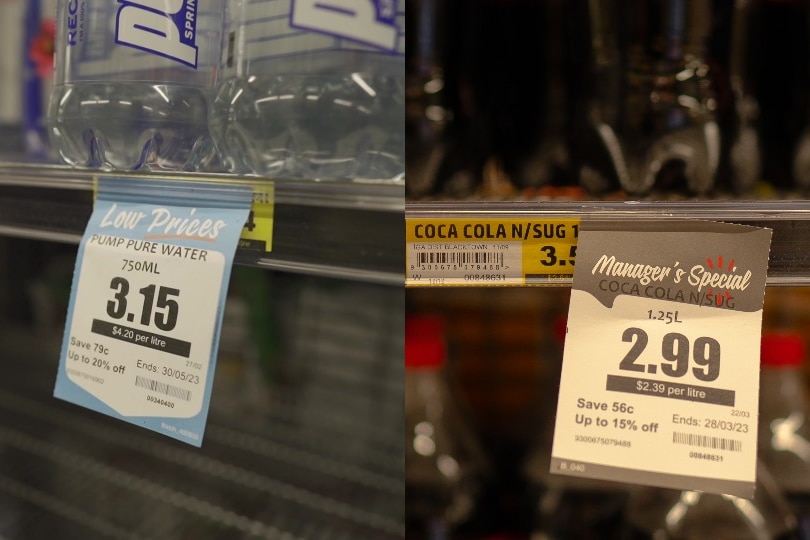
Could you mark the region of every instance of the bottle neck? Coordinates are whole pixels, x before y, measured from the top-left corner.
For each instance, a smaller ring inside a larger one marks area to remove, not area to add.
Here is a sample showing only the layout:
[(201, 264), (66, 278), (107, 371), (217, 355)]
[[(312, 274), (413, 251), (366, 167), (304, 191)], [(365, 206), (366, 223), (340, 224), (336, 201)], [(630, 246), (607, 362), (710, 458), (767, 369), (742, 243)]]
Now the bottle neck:
[(411, 419), (419, 418), (437, 420), (445, 414), (446, 387), (440, 368), (432, 367), (420, 367), (418, 368), (407, 368), (405, 372), (405, 389), (406, 415)]
[(807, 406), (806, 390), (802, 374), (799, 368), (793, 367), (763, 367), (760, 376), (760, 383), (761, 409), (766, 408), (785, 411), (789, 414), (793, 410), (806, 410)]

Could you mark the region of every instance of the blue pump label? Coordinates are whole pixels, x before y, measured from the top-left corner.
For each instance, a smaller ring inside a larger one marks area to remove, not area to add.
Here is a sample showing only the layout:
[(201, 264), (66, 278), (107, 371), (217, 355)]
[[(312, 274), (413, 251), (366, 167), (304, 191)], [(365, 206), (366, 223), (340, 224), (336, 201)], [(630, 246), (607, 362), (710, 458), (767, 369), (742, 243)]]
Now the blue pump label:
[(120, 5), (116, 16), (115, 43), (151, 53), (176, 61), (193, 68), (197, 67), (198, 48), (196, 44), (197, 24), (197, 0), (117, 0)]
[(356, 41), (387, 51), (396, 51), (398, 40), (398, 28), (396, 22), (397, 7), (396, 0), (373, 0), (364, 2), (355, 0), (293, 0), (290, 21), (292, 27)]
[(83, 1), (80, 5), (79, 0), (69, 0), (67, 3), (67, 14), (66, 21), (65, 38), (68, 46), (76, 46), (79, 40), (84, 38), (84, 29), (83, 27), (84, 13), (80, 16), (80, 9), (84, 10), (85, 5)]
[(149, 74), (134, 77), (138, 81), (144, 76), (164, 81), (163, 70), (184, 70), (184, 83), (206, 87), (219, 60), (225, 0), (67, 0), (58, 4), (56, 80), (65, 82), (99, 80), (133, 80), (134, 73), (145, 72)]
[(399, 0), (242, 0), (245, 24), (241, 25), (239, 17), (233, 17), (230, 23), (230, 32), (245, 34), (238, 40), (245, 43), (248, 57), (253, 60), (274, 59), (306, 53), (339, 50), (355, 51), (402, 56), (405, 50), (405, 15), (403, 3)]
[(202, 443), (213, 381), (225, 300), (235, 248), (250, 208), (252, 193), (249, 188), (214, 186), (190, 182), (178, 187), (167, 182), (126, 179), (101, 179), (97, 201), (79, 247), (54, 392), (54, 396), (199, 447)]

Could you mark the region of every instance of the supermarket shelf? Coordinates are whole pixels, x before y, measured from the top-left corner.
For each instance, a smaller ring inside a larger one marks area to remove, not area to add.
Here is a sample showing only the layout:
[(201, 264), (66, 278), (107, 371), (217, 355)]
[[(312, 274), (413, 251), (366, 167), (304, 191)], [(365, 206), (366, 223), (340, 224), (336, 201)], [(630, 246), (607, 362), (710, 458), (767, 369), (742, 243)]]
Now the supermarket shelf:
[[(373, 423), (355, 425), (351, 431), (335, 421), (330, 426), (322, 420), (337, 412), (333, 403), (310, 401), (311, 411), (302, 412), (298, 403), (272, 398), (262, 409), (236, 407), (220, 394), (214, 396), (203, 447), (197, 450), (162, 436), (52, 398), (54, 367), (29, 333), (21, 332), (22, 340), (4, 333), (0, 359), (9, 371), (0, 388), (0, 538), (121, 539), (145, 539), (149, 538), (213, 540), (223, 538), (286, 540), (304, 540), (317, 537), (326, 540), (397, 540), (404, 536), (402, 517), (404, 490), (401, 480), (401, 437), (381, 433)], [(9, 352), (21, 344), (29, 349), (26, 353)]]
[[(728, 199), (705, 201), (698, 200), (680, 201), (554, 201), (536, 200), (501, 202), (495, 201), (447, 202), (405, 202), (406, 220), (416, 218), (457, 219), (581, 219), (585, 228), (588, 221), (642, 221), (657, 225), (674, 220), (706, 220), (727, 222), (769, 228), (773, 230), (767, 281), (768, 286), (810, 285), (810, 200), (747, 200)], [(553, 285), (571, 286), (571, 277), (554, 279)]]
[[(404, 254), (403, 246), (404, 224), (402, 217), (404, 204), (404, 185), (400, 183), (364, 181), (273, 180), (275, 196), (273, 250), (269, 253), (239, 249), (236, 256), (236, 263), (285, 271), (400, 286), (403, 282)], [(19, 237), (60, 242), (78, 243), (92, 211), (94, 171), (73, 169), (64, 166), (0, 162), (0, 234)], [(268, 179), (218, 174), (160, 174), (161, 179), (190, 180), (255, 186), (269, 183)], [(155, 175), (136, 173), (129, 176), (148, 178)]]

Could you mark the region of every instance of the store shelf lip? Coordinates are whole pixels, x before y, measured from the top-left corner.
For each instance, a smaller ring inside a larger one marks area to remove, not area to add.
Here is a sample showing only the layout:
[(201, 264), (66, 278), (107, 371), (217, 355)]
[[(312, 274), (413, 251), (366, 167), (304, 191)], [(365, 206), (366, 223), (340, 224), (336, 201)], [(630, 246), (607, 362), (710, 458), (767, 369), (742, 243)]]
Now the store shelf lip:
[[(668, 222), (673, 224), (677, 230), (677, 222), (700, 220), (741, 224), (772, 229), (772, 236), (767, 280), (767, 286), (810, 286), (810, 225), (810, 200), (789, 199), (753, 200), (728, 199), (705, 201), (690, 200), (676, 201), (552, 201), (544, 200), (510, 201), (405, 201), (406, 222), (410, 219), (441, 220), (530, 220), (534, 222), (545, 220), (581, 220), (584, 228), (586, 223), (633, 222), (649, 223), (652, 231)], [(571, 286), (571, 278), (556, 278), (547, 282), (530, 284), (544, 286)], [(428, 287), (433, 285), (408, 283), (405, 286)], [(489, 287), (489, 283), (476, 286)]]
[(265, 258), (257, 261), (255, 265), (262, 268), (273, 270), (278, 270), (324, 277), (335, 278), (352, 281), (402, 287), (406, 281), (403, 273), (390, 272), (315, 264)]
[(57, 164), (12, 163), (0, 161), (0, 186), (14, 186), (43, 189), (70, 189), (92, 191), (95, 177), (131, 177), (184, 181), (197, 181), (259, 187), (273, 183), (276, 204), (284, 204), (308, 206), (323, 206), (369, 210), (402, 212), (404, 208), (405, 190), (404, 181), (392, 181), (353, 179), (329, 181), (314, 179), (272, 179), (255, 176), (243, 176), (215, 173), (177, 173), (105, 171), (73, 168)]
[(93, 182), (93, 175), (85, 171), (56, 165), (23, 163), (8, 163), (0, 161), (0, 186), (15, 186), (45, 189), (63, 189), (92, 190)]
[(781, 200), (730, 200), (694, 201), (509, 201), (469, 201), (405, 202), (405, 215), (410, 218), (514, 218), (546, 216), (550, 218), (594, 218), (607, 220), (632, 218), (636, 220), (701, 219), (723, 221), (795, 220), (810, 221), (810, 200), (785, 199)]
[(77, 244), (81, 241), (82, 235), (67, 232), (40, 230), (36, 230), (20, 227), (0, 225), (0, 236), (8, 236), (26, 239), (48, 241), (59, 243), (72, 244)]
[(131, 174), (75, 169), (64, 166), (6, 162), (0, 161), (0, 235), (65, 243), (79, 243), (93, 208), (93, 191), (96, 177), (120, 177), (124, 183), (127, 177), (161, 180), (161, 192), (182, 186), (185, 181), (208, 182), (232, 186), (273, 187), (273, 213), (271, 251), (265, 252), (248, 247), (237, 249), (237, 264), (358, 281), (401, 286), (404, 282), (404, 184), (370, 180), (323, 181), (282, 179), (278, 180), (234, 175), (183, 173), (161, 174), (141, 172)]

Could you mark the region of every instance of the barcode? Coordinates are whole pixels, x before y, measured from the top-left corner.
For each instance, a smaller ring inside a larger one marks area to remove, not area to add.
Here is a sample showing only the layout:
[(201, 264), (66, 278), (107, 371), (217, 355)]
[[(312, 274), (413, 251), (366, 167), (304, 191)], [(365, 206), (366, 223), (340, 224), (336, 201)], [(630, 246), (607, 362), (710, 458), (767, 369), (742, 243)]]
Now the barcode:
[(429, 252), (417, 254), (417, 264), (496, 264), (503, 265), (504, 255), (502, 252)]
[(140, 376), (136, 376), (135, 385), (144, 388), (176, 398), (182, 399), (189, 402), (191, 398), (191, 392), (187, 390), (164, 383), (151, 379)]
[(740, 440), (705, 435), (677, 432), (673, 432), (673, 443), (712, 449), (726, 450), (734, 452), (740, 452), (742, 445)]

